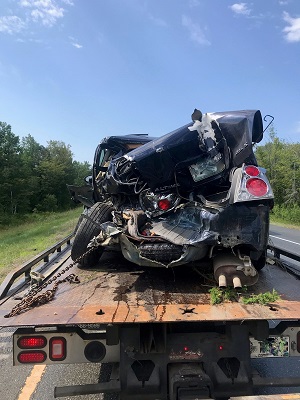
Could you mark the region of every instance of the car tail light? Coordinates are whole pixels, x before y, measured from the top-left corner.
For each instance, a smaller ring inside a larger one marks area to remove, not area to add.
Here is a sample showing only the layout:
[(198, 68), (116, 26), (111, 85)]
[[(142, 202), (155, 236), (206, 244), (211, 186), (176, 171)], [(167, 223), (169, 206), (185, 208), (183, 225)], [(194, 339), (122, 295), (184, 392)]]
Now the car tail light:
[(248, 201), (257, 200), (274, 200), (274, 195), (271, 186), (265, 173), (266, 171), (265, 169), (257, 166), (248, 165), (242, 167), (235, 170), (232, 180), (232, 184), (230, 198), (230, 203), (244, 202)]
[(261, 197), (266, 195), (268, 191), (268, 187), (266, 183), (266, 182), (261, 179), (257, 178), (250, 178), (246, 183), (246, 188), (250, 194), (257, 197)]
[(142, 207), (145, 212), (151, 214), (151, 216), (157, 216), (162, 214), (175, 208), (180, 202), (180, 198), (174, 193), (154, 193), (149, 190), (141, 191), (140, 198), (140, 203)]
[(18, 354), (18, 361), (23, 364), (30, 363), (44, 363), (47, 357), (45, 352), (40, 350), (34, 350), (32, 351), (23, 351)]
[(248, 165), (250, 166), (246, 166), (244, 170), (246, 174), (247, 174), (252, 177), (257, 177), (260, 173), (259, 169), (255, 166)]
[(157, 204), (158, 204), (158, 208), (161, 210), (166, 211), (171, 207), (171, 202), (166, 198), (167, 199), (163, 199), (159, 200)]
[(62, 337), (55, 337), (50, 339), (49, 344), (49, 356), (52, 361), (61, 361), (65, 359), (66, 357), (66, 339)]
[(47, 343), (47, 339), (43, 336), (22, 336), (24, 337), (20, 337), (17, 343), (19, 348), (24, 349), (40, 349), (45, 347)]

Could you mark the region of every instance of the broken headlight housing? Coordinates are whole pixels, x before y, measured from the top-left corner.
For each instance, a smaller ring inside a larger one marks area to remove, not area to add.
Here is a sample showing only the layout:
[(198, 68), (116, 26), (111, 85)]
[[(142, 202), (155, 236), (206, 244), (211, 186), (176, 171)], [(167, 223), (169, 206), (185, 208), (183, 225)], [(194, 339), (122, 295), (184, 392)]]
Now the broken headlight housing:
[(140, 203), (142, 207), (146, 214), (148, 214), (153, 217), (158, 216), (164, 213), (174, 209), (180, 202), (180, 198), (176, 194), (172, 193), (155, 193), (147, 189), (140, 193)]

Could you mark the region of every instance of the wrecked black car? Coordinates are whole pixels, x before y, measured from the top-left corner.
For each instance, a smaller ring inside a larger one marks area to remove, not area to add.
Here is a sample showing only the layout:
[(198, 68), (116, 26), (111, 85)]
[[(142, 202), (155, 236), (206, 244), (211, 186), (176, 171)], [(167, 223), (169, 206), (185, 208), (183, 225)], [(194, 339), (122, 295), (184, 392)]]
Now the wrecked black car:
[[(258, 166), (253, 150), (253, 145), (261, 141), (263, 134), (262, 114), (257, 110), (209, 113), (203, 114), (196, 108), (192, 116), (192, 122), (159, 138), (151, 138), (145, 135), (112, 136), (103, 140), (96, 149), (91, 180), (85, 191), (79, 191), (79, 199), (86, 207), (80, 219), (71, 252), (72, 260), (78, 260), (81, 267), (88, 268), (96, 264), (105, 248), (119, 249), (127, 260), (144, 267), (159, 267), (192, 266), (211, 265), (219, 287), (251, 285), (258, 280), (258, 271), (265, 265), (269, 226), (269, 212), (273, 205), (273, 193), (263, 168)], [(71, 186), (70, 191), (76, 198), (76, 187)]]

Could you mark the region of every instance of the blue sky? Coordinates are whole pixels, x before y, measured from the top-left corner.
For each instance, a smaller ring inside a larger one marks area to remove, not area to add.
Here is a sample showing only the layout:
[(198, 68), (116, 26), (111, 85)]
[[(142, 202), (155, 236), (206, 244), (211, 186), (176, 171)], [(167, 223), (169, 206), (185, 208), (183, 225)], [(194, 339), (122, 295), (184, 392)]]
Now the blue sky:
[(195, 107), (205, 112), (245, 109), (260, 109), (263, 115), (270, 114), (275, 117), (274, 125), (279, 137), (291, 142), (299, 141), (300, 133), (300, 0), (253, 0), (249, 2), (237, 2), (225, 0), (0, 0), (0, 120), (10, 124), (14, 133), (21, 137), (31, 134), (43, 146), (50, 140), (61, 140), (70, 145), (76, 160), (92, 162), (95, 146), (104, 136), (134, 133), (148, 133), (153, 136), (160, 136), (188, 122)]

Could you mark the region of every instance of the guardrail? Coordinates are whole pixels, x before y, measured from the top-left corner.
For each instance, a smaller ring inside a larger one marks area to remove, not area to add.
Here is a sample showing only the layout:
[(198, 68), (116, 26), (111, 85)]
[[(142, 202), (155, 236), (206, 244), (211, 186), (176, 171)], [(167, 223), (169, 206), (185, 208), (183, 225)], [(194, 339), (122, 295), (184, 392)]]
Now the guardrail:
[(291, 265), (290, 265), (286, 262), (281, 260), (280, 256), (282, 255), (292, 260), (300, 262), (300, 255), (286, 250), (281, 248), (276, 247), (271, 245), (266, 246), (273, 254), (272, 259), (276, 261), (276, 260), (279, 261), (279, 265), (283, 266), (286, 271), (291, 274), (298, 279), (300, 279), (300, 269)]
[(299, 261), (300, 263), (300, 255), (297, 254), (289, 251), (283, 250), (285, 249), (280, 248), (270, 245), (268, 245), (268, 249), (273, 252), (275, 258), (280, 259), (280, 255), (283, 255), (296, 261)]
[(31, 269), (41, 261), (43, 260), (45, 264), (49, 262), (49, 256), (53, 253), (58, 252), (59, 254), (62, 250), (62, 246), (67, 245), (65, 246), (70, 246), (72, 239), (75, 233), (74, 232), (69, 235), (60, 241), (46, 250), (40, 253), (28, 262), (27, 262), (17, 269), (11, 272), (4, 280), (0, 286), (0, 300), (4, 298), (13, 284), (21, 275), (25, 274), (25, 282), (30, 280), (30, 275)]

